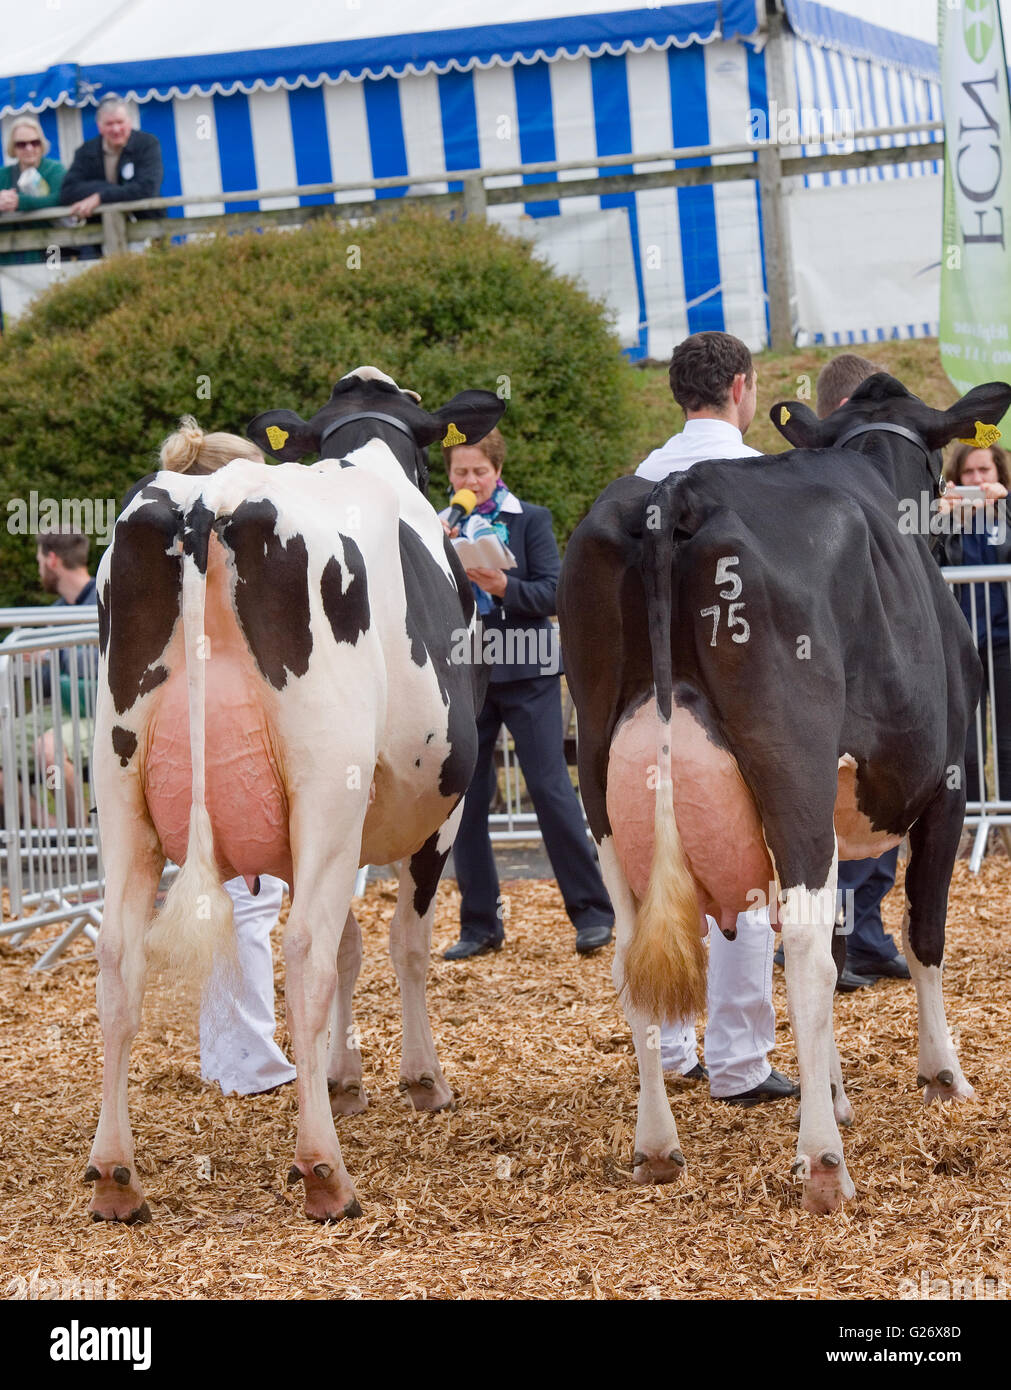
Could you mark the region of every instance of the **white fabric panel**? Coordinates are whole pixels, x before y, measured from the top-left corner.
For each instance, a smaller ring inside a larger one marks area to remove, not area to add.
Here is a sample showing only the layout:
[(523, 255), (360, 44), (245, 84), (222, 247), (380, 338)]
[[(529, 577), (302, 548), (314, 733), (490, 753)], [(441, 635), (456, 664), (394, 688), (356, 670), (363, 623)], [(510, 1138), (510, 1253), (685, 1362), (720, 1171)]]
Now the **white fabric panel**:
[(59, 159), (68, 168), (75, 152), (83, 141), (82, 124), (82, 116), (79, 108), (61, 107), (57, 109), (57, 125), (59, 133)]
[[(258, 92), (248, 98), (251, 129), (258, 186), (265, 189), (295, 187), (298, 183), (287, 94), (283, 89), (270, 92)], [(294, 196), (262, 199), (259, 206), (264, 210), (298, 206), (298, 197)]]
[(64, 261), (56, 267), (41, 263), (17, 266), (9, 265), (0, 266), (0, 305), (2, 309), (5, 331), (30, 307), (32, 300), (55, 284), (72, 278), (94, 267), (98, 262)]
[[(649, 357), (668, 358), (676, 343), (688, 335), (681, 243), (674, 188), (640, 191), (636, 197), (640, 241), (639, 248), (646, 307)], [(633, 148), (647, 153), (673, 147), (668, 61), (665, 53), (649, 51), (626, 57)], [(633, 166), (636, 172), (673, 168), (673, 161)]]
[[(363, 86), (358, 83), (324, 84), (325, 115), (330, 155), (333, 182), (351, 182), (355, 180), (370, 180), (374, 177)], [(374, 190), (352, 191), (334, 195), (335, 202), (364, 201), (374, 197)]]
[[(212, 97), (198, 97), (173, 101), (173, 111), (179, 162), (180, 184), (183, 195), (214, 193), (221, 190), (221, 172)], [(183, 209), (185, 216), (221, 215), (224, 211), (223, 202), (187, 206)]]
[[(490, 169), (512, 167), (522, 163), (520, 148), (517, 109), (512, 70), (500, 67), (474, 71), (473, 81), (481, 167)], [(519, 185), (523, 181), (519, 175), (486, 177), (485, 184), (487, 188)]]
[(513, 214), (498, 219), (505, 230), (534, 242), (539, 255), (558, 271), (579, 281), (592, 297), (604, 300), (615, 315), (617, 333), (622, 347), (638, 345), (638, 298), (627, 209), (621, 208), (605, 209), (594, 208), (585, 212), (558, 217), (532, 218)]
[[(725, 329), (758, 351), (766, 343), (765, 293), (763, 285), (757, 187), (755, 180), (713, 184)], [(749, 100), (746, 50), (741, 45), (721, 43), (707, 46), (704, 51), (710, 144), (739, 144), (749, 128)], [(751, 163), (749, 154), (715, 157), (713, 163)]]
[[(595, 121), (589, 61), (583, 57), (553, 61), (549, 69), (555, 128), (556, 158), (559, 163), (596, 155)], [(598, 207), (597, 197), (566, 198), (561, 203), (563, 216), (580, 215)], [(597, 170), (592, 167), (559, 172), (559, 181), (584, 179), (596, 176)]]
[[(900, 330), (900, 336), (907, 337), (909, 323), (920, 335), (926, 322), (936, 331), (939, 299), (939, 230), (941, 225), (942, 179), (938, 176), (907, 180), (902, 189), (902, 216), (895, 216), (895, 190), (886, 183), (830, 188), (797, 189), (786, 199), (793, 252), (800, 345), (811, 343), (815, 334), (854, 333)], [(874, 228), (874, 256), (866, 256), (868, 228)]]
[[(242, 0), (238, 3), (207, 4), (207, 0), (136, 0), (130, 5), (118, 0), (72, 0), (72, 4), (36, 3), (10, 7), (4, 18), (5, 73), (38, 72), (56, 63), (72, 61), (85, 65), (162, 58), (168, 53), (182, 56), (224, 53), (454, 29), (481, 25), (515, 23), (645, 8), (640, 0), (496, 0), (492, 14), (487, 0), (430, 0), (422, 7), (413, 0), (335, 0), (328, 4), (313, 0)], [(665, 5), (689, 4), (698, 0), (664, 0)], [(377, 63), (382, 61), (382, 49), (377, 49)], [(702, 30), (712, 30), (711, 20)]]
[[(408, 75), (400, 79), (399, 86), (403, 128), (408, 172), (423, 175), (431, 174), (445, 170), (445, 160), (438, 79), (435, 74), (422, 75)], [(410, 185), (409, 194), (446, 193), (449, 184), (444, 180), (437, 182), (428, 182)]]

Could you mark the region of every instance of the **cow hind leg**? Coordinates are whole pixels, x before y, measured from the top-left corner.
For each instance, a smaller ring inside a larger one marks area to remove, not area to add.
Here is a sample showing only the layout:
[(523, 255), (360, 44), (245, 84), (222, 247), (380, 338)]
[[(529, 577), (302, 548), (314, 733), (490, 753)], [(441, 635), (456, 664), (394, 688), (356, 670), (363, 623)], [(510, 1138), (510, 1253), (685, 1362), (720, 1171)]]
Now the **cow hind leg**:
[(425, 987), (430, 955), (432, 926), (437, 885), (450, 850), (462, 810), (458, 810), (440, 830), (435, 832), (415, 854), (402, 863), (397, 905), (390, 927), (390, 952), (401, 992), (403, 1017), (403, 1042), (399, 1088), (407, 1094), (416, 1110), (437, 1111), (452, 1106), (453, 1094), (444, 1077), (437, 1056), (428, 1013)]
[(837, 1086), (841, 1087), (841, 1074), (832, 1029), (832, 1009), (837, 971), (832, 955), (832, 934), (835, 923), (837, 863), (833, 836), (833, 853), (827, 883), (815, 890), (800, 885), (781, 890), (781, 916), (789, 1010), (797, 1048), (802, 1097), (798, 1145), (792, 1172), (803, 1180), (803, 1209), (820, 1215), (834, 1211), (855, 1192), (845, 1164), (832, 1091), (834, 1074)]
[[(294, 894), (283, 938), (286, 967), (286, 1012), (296, 1063), (299, 1114), (294, 1161), (288, 1175), (288, 1185), (304, 1182), (306, 1216), (322, 1222), (361, 1216), (361, 1209), (343, 1160), (334, 1126), (327, 1086), (327, 1039), (337, 983), (337, 961), (357, 866), (357, 854), (343, 853), (326, 862), (300, 855), (296, 860)], [(332, 842), (346, 845), (360, 843), (361, 819), (356, 824), (334, 827)]]
[(97, 996), (104, 1048), (102, 1108), (84, 1180), (95, 1184), (89, 1210), (93, 1219), (132, 1223), (150, 1221), (150, 1212), (137, 1174), (128, 1108), (128, 1071), (132, 1043), (140, 1025), (146, 971), (145, 932), (151, 917), (164, 860), (151, 829), (142, 842), (128, 831), (117, 842), (117, 863), (107, 875), (102, 924), (97, 945), (99, 968)]
[(906, 909), (903, 922), (903, 943), (917, 997), (918, 1023), (918, 1085), (924, 1088), (924, 1104), (937, 1099), (947, 1101), (974, 1099), (975, 1091), (964, 1076), (946, 1018), (943, 997), (941, 964), (943, 959), (948, 891), (964, 816), (964, 794), (944, 788), (910, 830), (910, 858), (906, 875)]
[(331, 1016), (327, 1075), (331, 1109), (334, 1116), (349, 1116), (360, 1113), (367, 1108), (368, 1100), (362, 1085), (362, 1062), (359, 1034), (352, 1015), (353, 992), (360, 971), (362, 959), (362, 944), (361, 931), (353, 912), (349, 911), (341, 937), (337, 960), (337, 984)]
[(637, 904), (619, 863), (612, 837), (607, 836), (598, 845), (600, 869), (615, 912), (616, 949), (612, 967), (612, 977), (631, 1031), (638, 1065), (640, 1083), (633, 1161), (633, 1173), (636, 1183), (662, 1183), (675, 1182), (684, 1170), (685, 1162), (664, 1083), (659, 1038), (659, 1020), (649, 1018), (631, 1005), (625, 989), (625, 958), (636, 922)]

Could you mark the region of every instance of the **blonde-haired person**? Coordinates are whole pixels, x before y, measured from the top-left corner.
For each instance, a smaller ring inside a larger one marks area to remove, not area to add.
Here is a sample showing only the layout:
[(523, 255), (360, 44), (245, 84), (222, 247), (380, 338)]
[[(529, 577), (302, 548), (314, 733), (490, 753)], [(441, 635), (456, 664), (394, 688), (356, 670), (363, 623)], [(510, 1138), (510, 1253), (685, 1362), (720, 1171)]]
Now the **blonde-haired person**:
[[(50, 145), (38, 120), (30, 115), (16, 119), (11, 127), (5, 147), (5, 153), (13, 162), (0, 169), (0, 213), (25, 213), (60, 205), (60, 196), (66, 170), (60, 162), (48, 157)], [(44, 259), (44, 251), (5, 252), (0, 258), (0, 263), (15, 264), (41, 263)]]
[[(270, 937), (282, 903), (285, 884), (276, 877), (261, 875), (258, 880), (259, 890), (255, 897), (242, 877), (225, 882), (224, 887), (232, 899), (237, 949), (238, 981), (233, 989), (223, 983), (208, 990), (200, 1021), (201, 1071), (204, 1080), (218, 1083), (224, 1093), (253, 1094), (271, 1090), (295, 1079), (295, 1068), (277, 1045), (273, 966)], [(265, 462), (259, 448), (240, 436), (224, 432), (205, 433), (193, 416), (187, 415), (160, 446), (159, 460), (162, 470), (205, 476), (237, 459)]]

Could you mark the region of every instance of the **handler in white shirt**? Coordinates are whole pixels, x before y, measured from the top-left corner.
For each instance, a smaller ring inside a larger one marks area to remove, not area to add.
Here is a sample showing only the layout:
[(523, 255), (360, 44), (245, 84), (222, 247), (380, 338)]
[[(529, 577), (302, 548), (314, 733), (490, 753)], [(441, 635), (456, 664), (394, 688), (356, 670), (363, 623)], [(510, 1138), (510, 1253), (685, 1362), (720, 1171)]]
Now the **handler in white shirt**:
[[(738, 915), (736, 940), (728, 942), (713, 919), (709, 917), (708, 1018), (705, 1036), (705, 1058), (712, 1097), (745, 1106), (798, 1094), (800, 1088), (770, 1066), (767, 1054), (775, 1045), (775, 1017), (772, 1000), (773, 935), (767, 906)], [(655, 482), (704, 460), (760, 456), (760, 451), (745, 445), (743, 436), (755, 416), (757, 401), (757, 373), (745, 343), (723, 332), (702, 332), (687, 338), (674, 352), (670, 367), (671, 391), (687, 417), (684, 429), (652, 452), (636, 470), (636, 475)], [(667, 1022), (661, 1030), (661, 1053), (664, 1072), (700, 1075), (694, 1019)]]

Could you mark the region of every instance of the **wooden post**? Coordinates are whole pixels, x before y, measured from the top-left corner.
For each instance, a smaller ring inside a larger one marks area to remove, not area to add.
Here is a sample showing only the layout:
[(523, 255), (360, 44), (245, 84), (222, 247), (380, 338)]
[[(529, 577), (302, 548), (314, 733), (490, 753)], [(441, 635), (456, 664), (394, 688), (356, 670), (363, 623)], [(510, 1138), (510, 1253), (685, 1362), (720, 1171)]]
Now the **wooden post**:
[(118, 210), (107, 208), (101, 208), (101, 213), (103, 228), (103, 255), (107, 257), (127, 252), (128, 248), (125, 215)]
[(482, 176), (476, 175), (463, 179), (463, 195), (464, 213), (466, 217), (474, 216), (482, 219), (486, 218), (487, 204), (486, 193)]
[[(789, 221), (782, 181), (782, 160), (774, 124), (770, 120), (768, 134), (770, 144), (758, 152), (759, 183), (769, 312), (771, 346), (774, 351), (787, 352), (793, 348), (793, 281)], [(783, 17), (780, 13), (768, 13), (768, 36), (765, 52), (769, 112), (782, 110), (791, 104), (784, 62)]]

